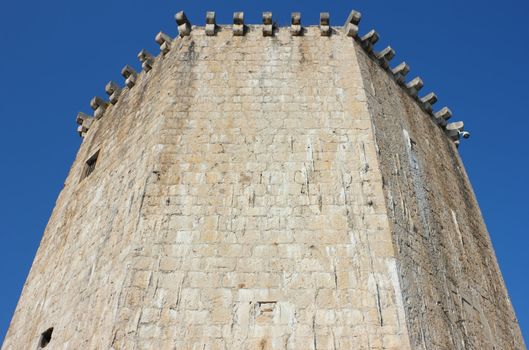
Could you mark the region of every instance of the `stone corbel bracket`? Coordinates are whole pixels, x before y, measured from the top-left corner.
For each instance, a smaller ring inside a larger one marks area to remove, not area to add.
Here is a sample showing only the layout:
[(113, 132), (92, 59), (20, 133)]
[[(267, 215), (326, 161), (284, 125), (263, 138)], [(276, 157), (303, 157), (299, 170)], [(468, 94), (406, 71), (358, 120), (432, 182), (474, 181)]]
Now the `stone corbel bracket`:
[(432, 92), (419, 99), (422, 105), (423, 111), (424, 109), (427, 113), (431, 114), (433, 110), (433, 106), (438, 100), (437, 95), (433, 92)]
[(88, 115), (82, 112), (77, 113), (76, 122), (78, 126), (77, 130), (80, 136), (80, 137), (84, 138), (89, 130), (94, 120), (94, 117)]
[(185, 11), (180, 11), (175, 15), (175, 19), (177, 23), (179, 33), (180, 37), (189, 36), (191, 33), (191, 24), (188, 19), (184, 12)]
[(244, 12), (235, 12), (233, 15), (233, 35), (236, 36), (244, 36), (246, 32), (246, 27), (244, 23)]
[(166, 54), (171, 50), (171, 48), (173, 40), (170, 36), (161, 31), (156, 35), (155, 40), (160, 46), (160, 50), (164, 56)]
[(301, 14), (298, 12), (293, 12), (291, 15), (291, 24), (290, 31), (292, 36), (299, 36), (303, 35), (303, 28), (301, 24)]
[(94, 111), (94, 117), (95, 119), (99, 119), (101, 118), (108, 107), (110, 103), (97, 96), (90, 101), (90, 106)]
[(115, 104), (117, 103), (122, 91), (121, 87), (116, 83), (112, 81), (111, 81), (105, 86), (105, 90), (109, 98), (110, 103), (114, 105)]
[(368, 53), (372, 53), (374, 45), (378, 42), (379, 38), (379, 37), (378, 33), (374, 30), (372, 30), (360, 38), (360, 41), (363, 47)]
[(451, 123), (446, 126), (446, 128), (445, 132), (450, 139), (457, 145), (455, 146), (459, 146), (461, 137), (462, 138), (467, 139), (470, 137), (470, 133), (468, 131), (464, 131), (464, 122), (460, 121), (452, 123)]
[(144, 49), (142, 49), (138, 55), (138, 58), (142, 64), (142, 67), (145, 72), (149, 72), (152, 68), (154, 64), (155, 58), (154, 56)]
[(320, 23), (319, 25), (321, 36), (331, 36), (332, 30), (331, 26), (330, 25), (330, 16), (329, 12), (323, 12), (321, 13), (320, 14)]
[(275, 24), (273, 23), (272, 12), (263, 12), (262, 16), (263, 26), (263, 36), (274, 36)]
[(423, 88), (424, 84), (423, 80), (419, 77), (416, 77), (406, 84), (409, 94), (415, 98), (417, 98), (418, 94), (419, 91)]
[(206, 21), (205, 32), (207, 36), (215, 36), (217, 31), (216, 16), (215, 12), (209, 10), (206, 14)]
[(122, 69), (121, 74), (125, 79), (125, 83), (130, 90), (136, 83), (138, 74), (137, 73), (133, 68), (128, 65), (127, 65)]
[(343, 27), (343, 31), (347, 36), (356, 38), (359, 30), (358, 26), (361, 20), (361, 13), (357, 11), (353, 10), (352, 10), (349, 15)]
[(375, 54), (376, 58), (378, 59), (380, 64), (384, 69), (388, 69), (389, 67), (389, 62), (394, 58), (396, 53), (395, 52), (389, 45), (388, 47), (387, 47), (381, 51)]
[(402, 62), (394, 68), (393, 67), (392, 72), (398, 84), (403, 85), (405, 84), (407, 74), (410, 72), (410, 68), (408, 64), (406, 62)]
[(446, 127), (447, 125), (447, 121), (452, 117), (452, 113), (450, 109), (447, 107), (443, 107), (442, 109), (435, 113), (434, 114), (434, 118), (438, 125), (442, 127)]

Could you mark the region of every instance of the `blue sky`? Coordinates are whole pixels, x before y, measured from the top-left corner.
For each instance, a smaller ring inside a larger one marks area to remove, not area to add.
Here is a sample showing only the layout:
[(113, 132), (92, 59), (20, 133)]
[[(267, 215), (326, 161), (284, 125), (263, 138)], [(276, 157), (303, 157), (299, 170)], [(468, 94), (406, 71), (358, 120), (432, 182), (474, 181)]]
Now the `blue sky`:
[(273, 11), (275, 20), (285, 26), (292, 11), (301, 11), (303, 24), (317, 24), (319, 12), (330, 11), (332, 25), (341, 25), (353, 7), (363, 13), (361, 33), (375, 27), (382, 36), (378, 48), (389, 44), (398, 52), (395, 61), (406, 60), (412, 68), (412, 74), (420, 75), (425, 82), (425, 90), (437, 92), (441, 104), (450, 106), (456, 119), (463, 119), (473, 138), (462, 143), (461, 153), (489, 229), (503, 274), (524, 334), (529, 337), (528, 259), (529, 237), (529, 139), (528, 135), (529, 117), (525, 103), (529, 102), (529, 74), (525, 62), (529, 54), (529, 2), (522, 0), (487, 1), (469, 0), (422, 1), (416, 0), (384, 1), (365, 0), (349, 1), (266, 1), (264, 5), (256, 5), (256, 1), (151, 1), (123, 0), (106, 1), (36, 0), (21, 1), (3, 0), (0, 13), (0, 147), (2, 154), (0, 165), (0, 272), (2, 279), (0, 290), (0, 343), (4, 336), (45, 226), (80, 142), (76, 133), (75, 116), (78, 111), (90, 112), (89, 101), (95, 95), (104, 96), (104, 86), (110, 80), (122, 82), (119, 71), (127, 63), (139, 68), (136, 55), (143, 47), (156, 54), (159, 50), (153, 38), (159, 29), (176, 36), (174, 13), (183, 8), (193, 23), (203, 25), (206, 10), (216, 10), (219, 23), (229, 23), (234, 11), (244, 10), (246, 23), (260, 23), (260, 12), (267, 10)]

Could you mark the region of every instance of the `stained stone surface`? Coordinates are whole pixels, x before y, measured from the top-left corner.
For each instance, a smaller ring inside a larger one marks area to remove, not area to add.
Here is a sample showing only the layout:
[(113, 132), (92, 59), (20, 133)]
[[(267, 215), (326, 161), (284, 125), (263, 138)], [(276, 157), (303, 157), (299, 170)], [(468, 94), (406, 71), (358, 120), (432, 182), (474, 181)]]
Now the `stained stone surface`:
[[(218, 28), (215, 36), (207, 36), (203, 28), (194, 27), (190, 35), (175, 39), (168, 54), (158, 56), (149, 72), (139, 74), (135, 87), (124, 89), (117, 103), (109, 106), (102, 117), (91, 124), (50, 219), (2, 349), (36, 349), (42, 333), (53, 326), (50, 349), (525, 349), (523, 342), (480, 212), (454, 144), (404, 90), (350, 37), (336, 29), (330, 37), (322, 36), (318, 27), (309, 27), (303, 36), (291, 36), (289, 28), (281, 28), (271, 37), (263, 37), (262, 27), (249, 27), (245, 36), (234, 36), (230, 27)], [(99, 151), (94, 171), (87, 176), (86, 161)]]

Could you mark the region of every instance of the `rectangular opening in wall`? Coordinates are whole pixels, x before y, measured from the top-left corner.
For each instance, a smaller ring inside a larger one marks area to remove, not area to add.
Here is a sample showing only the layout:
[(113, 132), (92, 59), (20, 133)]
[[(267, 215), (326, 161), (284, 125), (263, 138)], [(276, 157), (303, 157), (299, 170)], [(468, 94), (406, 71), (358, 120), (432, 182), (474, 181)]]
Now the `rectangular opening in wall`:
[(87, 177), (92, 174), (95, 169), (99, 154), (99, 150), (98, 149), (85, 163), (81, 180)]

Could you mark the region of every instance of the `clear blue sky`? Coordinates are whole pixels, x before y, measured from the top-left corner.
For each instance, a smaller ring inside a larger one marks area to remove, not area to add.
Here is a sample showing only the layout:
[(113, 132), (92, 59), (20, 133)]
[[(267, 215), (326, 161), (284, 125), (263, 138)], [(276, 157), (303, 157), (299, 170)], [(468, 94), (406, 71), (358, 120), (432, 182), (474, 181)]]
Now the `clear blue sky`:
[(49, 216), (80, 142), (76, 133), (75, 116), (78, 111), (90, 112), (89, 101), (95, 94), (104, 96), (104, 85), (111, 79), (121, 82), (120, 69), (127, 63), (139, 68), (136, 55), (143, 47), (155, 53), (160, 51), (153, 38), (160, 29), (176, 36), (176, 28), (173, 15), (183, 8), (193, 23), (203, 25), (206, 10), (216, 10), (218, 22), (229, 24), (233, 11), (244, 10), (247, 23), (259, 23), (261, 11), (271, 10), (279, 24), (286, 25), (291, 11), (302, 11), (302, 23), (316, 25), (320, 11), (330, 11), (332, 24), (341, 26), (351, 8), (362, 11), (361, 33), (375, 27), (381, 35), (379, 48), (389, 44), (398, 52), (395, 61), (405, 60), (425, 82), (425, 91), (435, 90), (440, 99), (439, 105), (449, 104), (456, 119), (463, 118), (473, 137), (462, 143), (461, 153), (482, 209), (523, 333), (529, 338), (529, 275), (527, 271), (529, 244), (529, 117), (526, 104), (529, 100), (529, 71), (525, 62), (529, 56), (529, 2), (525, 0), (486, 1), (468, 0), (423, 1), (415, 0), (385, 1), (377, 0), (337, 1), (268, 1), (256, 6), (257, 1), (179, 1), (95, 0), (87, 1), (53, 0), (49, 1), (33, 0), (23, 1), (3, 0), (0, 12), (0, 148), (2, 153), (0, 165), (1, 200), (0, 207), (0, 343), (4, 336)]

